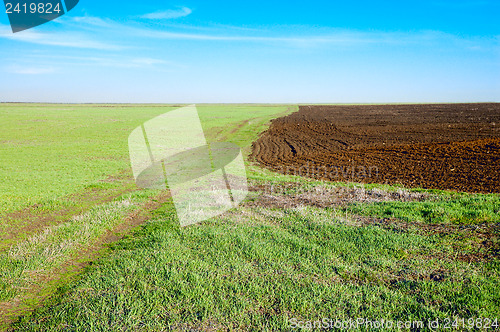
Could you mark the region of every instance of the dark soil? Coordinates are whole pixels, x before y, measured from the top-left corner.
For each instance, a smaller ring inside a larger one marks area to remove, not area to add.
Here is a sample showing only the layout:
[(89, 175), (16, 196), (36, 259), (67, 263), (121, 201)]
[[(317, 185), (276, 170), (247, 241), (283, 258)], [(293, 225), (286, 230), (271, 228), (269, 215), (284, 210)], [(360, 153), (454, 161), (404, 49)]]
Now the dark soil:
[(296, 113), (274, 120), (269, 128), (253, 145), (252, 159), (268, 168), (286, 174), (298, 175), (327, 180), (372, 183), (402, 184), (407, 187), (446, 189), (467, 192), (500, 193), (500, 103), (482, 103), (476, 104), (385, 105), (321, 106), (301, 106)]

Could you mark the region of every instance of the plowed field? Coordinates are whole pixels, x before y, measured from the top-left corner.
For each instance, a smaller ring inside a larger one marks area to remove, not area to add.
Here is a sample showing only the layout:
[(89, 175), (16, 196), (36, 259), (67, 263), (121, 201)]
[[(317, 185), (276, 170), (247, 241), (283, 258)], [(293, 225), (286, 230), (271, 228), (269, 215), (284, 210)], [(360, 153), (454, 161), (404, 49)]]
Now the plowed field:
[(386, 105), (320, 106), (301, 106), (296, 113), (274, 120), (269, 128), (253, 145), (252, 158), (264, 166), (281, 173), (298, 175), (327, 180), (398, 184), (410, 187), (445, 189), (468, 192), (500, 193), (500, 103), (482, 103), (476, 104)]

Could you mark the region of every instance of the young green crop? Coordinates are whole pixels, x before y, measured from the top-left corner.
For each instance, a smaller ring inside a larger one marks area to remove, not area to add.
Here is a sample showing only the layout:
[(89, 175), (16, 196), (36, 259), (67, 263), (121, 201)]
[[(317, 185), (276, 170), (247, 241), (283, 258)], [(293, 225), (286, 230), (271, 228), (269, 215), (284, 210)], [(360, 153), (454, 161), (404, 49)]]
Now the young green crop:
[(49, 331), (64, 328), (74, 331), (131, 330), (157, 331), (183, 329), (261, 331), (289, 330), (292, 318), (302, 320), (364, 318), (392, 320), (428, 320), (455, 317), (497, 317), (499, 311), (500, 269), (490, 269), (484, 264), (466, 262), (454, 259), (452, 245), (435, 236), (408, 232), (395, 232), (374, 226), (358, 227), (347, 225), (332, 211), (316, 208), (308, 208), (284, 210), (239, 208), (226, 215), (193, 227), (179, 228), (170, 203), (156, 213), (156, 217), (131, 237), (115, 244), (110, 255), (91, 268), (79, 281), (63, 288), (60, 294), (33, 315), (18, 322), (16, 328), (34, 331)]
[[(500, 270), (498, 247), (499, 195), (463, 194), (436, 190), (406, 189), (397, 186), (373, 184), (331, 183), (278, 174), (246, 162), (248, 177), (253, 188), (247, 202), (223, 215), (190, 227), (179, 228), (171, 200), (153, 213), (153, 217), (135, 232), (110, 246), (103, 256), (75, 280), (54, 285), (39, 284), (47, 300), (30, 315), (28, 311), (14, 324), (13, 329), (36, 331), (98, 331), (138, 330), (151, 331), (192, 329), (209, 330), (288, 330), (291, 320), (339, 319), (357, 317), (399, 320), (426, 320), (440, 318), (499, 318)], [(26, 233), (18, 238), (1, 239), (11, 247), (0, 258), (0, 298), (7, 301), (23, 294), (23, 287), (36, 281), (36, 274), (48, 274), (118, 224), (131, 207), (119, 202), (140, 203), (154, 198), (153, 194), (136, 190), (130, 170), (127, 141), (130, 131), (149, 119), (179, 107), (160, 105), (66, 105), (0, 104), (0, 119), (8, 128), (0, 134), (0, 219), (0, 235), (30, 223), (11, 213), (30, 206), (30, 214), (45, 213), (54, 217), (46, 232)], [(208, 142), (227, 141), (239, 144), (247, 157), (251, 144), (268, 125), (271, 119), (294, 111), (297, 107), (284, 105), (197, 105)], [(421, 201), (360, 201), (322, 208), (300, 201), (283, 208), (250, 203), (269, 197), (286, 202), (300, 193), (342, 187), (365, 193), (370, 190), (386, 193), (423, 194)], [(274, 186), (284, 186), (282, 191), (265, 191)], [(25, 309), (30, 310), (41, 302), (34, 301)], [(361, 222), (374, 217), (379, 223)], [(94, 195), (98, 200), (81, 199)], [(393, 223), (383, 224), (384, 217)], [(24, 294), (29, 299), (37, 294)]]

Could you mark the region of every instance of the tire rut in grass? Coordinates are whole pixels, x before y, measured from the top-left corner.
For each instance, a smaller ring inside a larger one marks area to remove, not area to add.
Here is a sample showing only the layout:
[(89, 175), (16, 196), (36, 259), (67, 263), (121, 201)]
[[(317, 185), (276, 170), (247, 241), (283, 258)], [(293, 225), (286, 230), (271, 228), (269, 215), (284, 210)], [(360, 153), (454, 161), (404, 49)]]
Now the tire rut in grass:
[(30, 284), (22, 292), (12, 299), (0, 303), (0, 329), (7, 328), (15, 319), (21, 315), (25, 315), (33, 310), (47, 300), (59, 285), (76, 276), (87, 266), (104, 254), (108, 245), (120, 239), (134, 229), (150, 219), (156, 209), (157, 209), (170, 199), (168, 192), (164, 192), (149, 200), (139, 206), (123, 218), (123, 222), (106, 231), (89, 245), (82, 247), (77, 251), (70, 254), (62, 263), (55, 267), (48, 270), (39, 270), (36, 274), (31, 276)]

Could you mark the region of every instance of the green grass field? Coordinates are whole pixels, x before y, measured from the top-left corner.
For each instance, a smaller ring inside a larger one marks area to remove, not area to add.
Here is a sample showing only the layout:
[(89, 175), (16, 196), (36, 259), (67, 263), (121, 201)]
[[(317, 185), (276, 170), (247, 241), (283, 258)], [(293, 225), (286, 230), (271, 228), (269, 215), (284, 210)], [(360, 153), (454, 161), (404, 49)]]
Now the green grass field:
[[(66, 105), (0, 104), (0, 121), (6, 125), (0, 136), (0, 234), (5, 235), (0, 242), (0, 325), (4, 329), (27, 331), (227, 331), (265, 331), (290, 330), (294, 322), (318, 321), (324, 318), (343, 320), (359, 318), (399, 322), (455, 319), (464, 324), (463, 330), (495, 323), (500, 317), (500, 275), (499, 252), (500, 195), (469, 194), (417, 189), (409, 190), (397, 186), (330, 183), (276, 174), (247, 162), (249, 184), (253, 188), (245, 202), (237, 208), (194, 226), (180, 228), (172, 202), (159, 191), (140, 191), (135, 188), (128, 159), (127, 137), (132, 130), (147, 120), (178, 107), (159, 105)], [(208, 141), (228, 141), (238, 144), (247, 155), (252, 143), (272, 119), (294, 111), (298, 107), (286, 105), (197, 105)], [(351, 201), (337, 206), (319, 207), (313, 203), (328, 200), (329, 190), (351, 190), (356, 194)], [(421, 195), (421, 199), (373, 201), (364, 199), (374, 192), (380, 195)], [(120, 224), (143, 215), (143, 222), (120, 230)], [(358, 325), (358, 330), (376, 330), (368, 325)], [(298, 199), (307, 196), (309, 204)]]

